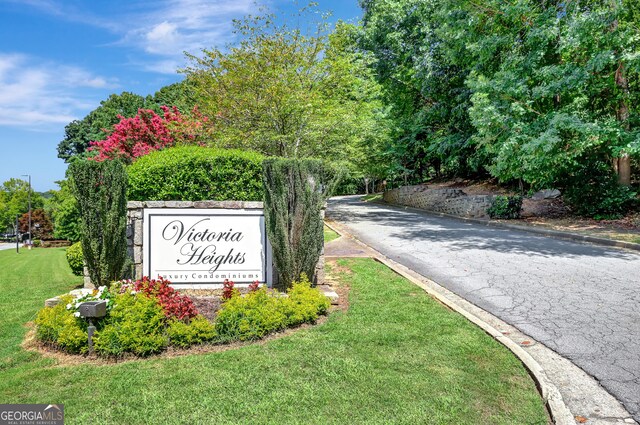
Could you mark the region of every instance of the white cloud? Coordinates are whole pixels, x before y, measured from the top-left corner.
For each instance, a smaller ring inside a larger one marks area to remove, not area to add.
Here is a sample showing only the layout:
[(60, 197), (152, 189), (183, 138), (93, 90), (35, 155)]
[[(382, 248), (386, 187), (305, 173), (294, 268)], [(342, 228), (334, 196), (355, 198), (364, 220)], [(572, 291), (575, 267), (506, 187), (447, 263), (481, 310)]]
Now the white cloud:
[(232, 20), (258, 11), (261, 4), (269, 3), (273, 0), (155, 0), (151, 2), (132, 3), (130, 7), (120, 9), (106, 16), (97, 14), (89, 9), (92, 2), (66, 2), (62, 0), (0, 0), (18, 3), (22, 2), (43, 12), (58, 18), (106, 29), (113, 33), (117, 39), (111, 45), (119, 47), (130, 47), (145, 54), (137, 56), (131, 64), (153, 72), (174, 74), (177, 68), (184, 65), (184, 51), (197, 55), (204, 48), (221, 47), (234, 40)]
[(67, 124), (74, 119), (80, 118), (87, 109), (93, 106), (91, 101), (83, 96), (83, 91), (115, 87), (115, 83), (78, 67), (49, 62), (45, 63), (26, 55), (0, 53), (0, 126), (25, 127), (35, 130), (40, 130), (51, 125)]
[(142, 49), (150, 54), (168, 57), (182, 57), (184, 51), (196, 54), (203, 48), (215, 46), (221, 46), (233, 39), (232, 28), (232, 20), (243, 16), (256, 10), (256, 3), (252, 0), (166, 0), (158, 3), (158, 7), (143, 16), (130, 16), (131, 22), (129, 29), (123, 36), (121, 43), (130, 45)]

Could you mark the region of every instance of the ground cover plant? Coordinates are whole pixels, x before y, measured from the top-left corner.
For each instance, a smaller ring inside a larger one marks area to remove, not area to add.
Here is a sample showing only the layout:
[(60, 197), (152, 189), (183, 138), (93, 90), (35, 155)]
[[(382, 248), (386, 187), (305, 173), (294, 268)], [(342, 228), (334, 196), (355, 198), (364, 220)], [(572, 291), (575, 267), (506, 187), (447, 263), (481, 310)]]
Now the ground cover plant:
[(44, 299), (69, 290), (81, 283), (81, 278), (73, 276), (67, 267), (63, 249), (29, 250), (19, 255), (9, 251), (0, 252), (0, 315), (0, 399), (7, 403), (64, 403), (68, 423), (136, 424), (229, 423), (329, 423), (534, 424), (548, 424), (543, 404), (530, 377), (520, 363), (505, 348), (461, 317), (447, 310), (417, 288), (374, 261), (366, 259), (338, 262), (339, 282), (350, 287), (349, 311), (333, 313), (323, 325), (300, 330), (286, 337), (222, 352), (171, 358), (158, 358), (107, 365), (66, 365), (19, 347), (27, 330), (23, 325), (34, 318)]

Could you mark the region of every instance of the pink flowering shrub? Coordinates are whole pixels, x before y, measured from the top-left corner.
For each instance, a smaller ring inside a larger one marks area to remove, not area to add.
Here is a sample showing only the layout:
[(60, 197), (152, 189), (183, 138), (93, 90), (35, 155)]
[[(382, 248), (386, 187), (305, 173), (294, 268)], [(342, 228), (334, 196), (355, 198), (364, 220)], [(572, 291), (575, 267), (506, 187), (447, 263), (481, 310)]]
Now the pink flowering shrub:
[(95, 156), (89, 159), (97, 161), (102, 161), (114, 159), (121, 159), (127, 163), (131, 163), (136, 159), (151, 152), (180, 144), (202, 144), (203, 137), (207, 135), (207, 129), (205, 125), (208, 119), (200, 114), (195, 107), (193, 112), (195, 119), (183, 116), (176, 107), (170, 108), (166, 106), (161, 106), (164, 115), (160, 116), (150, 109), (139, 109), (137, 116), (130, 118), (119, 116), (120, 122), (114, 126), (106, 140), (92, 142), (89, 151), (96, 152)]

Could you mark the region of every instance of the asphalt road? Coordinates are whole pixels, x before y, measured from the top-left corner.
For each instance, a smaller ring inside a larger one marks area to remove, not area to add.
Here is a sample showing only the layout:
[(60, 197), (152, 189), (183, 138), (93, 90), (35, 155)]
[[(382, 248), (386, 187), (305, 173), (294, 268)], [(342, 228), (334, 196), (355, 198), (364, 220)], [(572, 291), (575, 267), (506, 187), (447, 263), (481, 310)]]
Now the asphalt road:
[(545, 237), (522, 231), (490, 227), (401, 208), (361, 202), (358, 197), (340, 197), (329, 200), (327, 217), (346, 225), (357, 238), (399, 263), (411, 268), (514, 326), (573, 362), (598, 380), (607, 390), (621, 401), (636, 420), (640, 422), (640, 254), (629, 251)]
[(15, 249), (16, 246), (15, 243), (11, 244), (12, 243), (6, 244), (8, 243), (0, 243), (0, 250)]

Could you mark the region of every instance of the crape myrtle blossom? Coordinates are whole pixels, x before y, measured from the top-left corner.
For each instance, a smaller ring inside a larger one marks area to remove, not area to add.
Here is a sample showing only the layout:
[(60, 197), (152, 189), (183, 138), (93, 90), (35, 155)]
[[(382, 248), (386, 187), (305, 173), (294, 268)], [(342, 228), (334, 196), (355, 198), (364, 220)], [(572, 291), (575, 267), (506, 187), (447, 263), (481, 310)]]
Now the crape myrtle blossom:
[(100, 161), (120, 159), (127, 163), (132, 163), (135, 159), (148, 154), (153, 151), (163, 149), (181, 144), (194, 144), (203, 145), (209, 133), (208, 118), (199, 113), (196, 106), (192, 112), (193, 118), (185, 116), (175, 107), (162, 106), (163, 116), (158, 115), (155, 111), (148, 109), (139, 109), (136, 117), (126, 118), (119, 115), (120, 122), (114, 125), (108, 136), (105, 140), (91, 142), (89, 151), (95, 153), (91, 160)]

